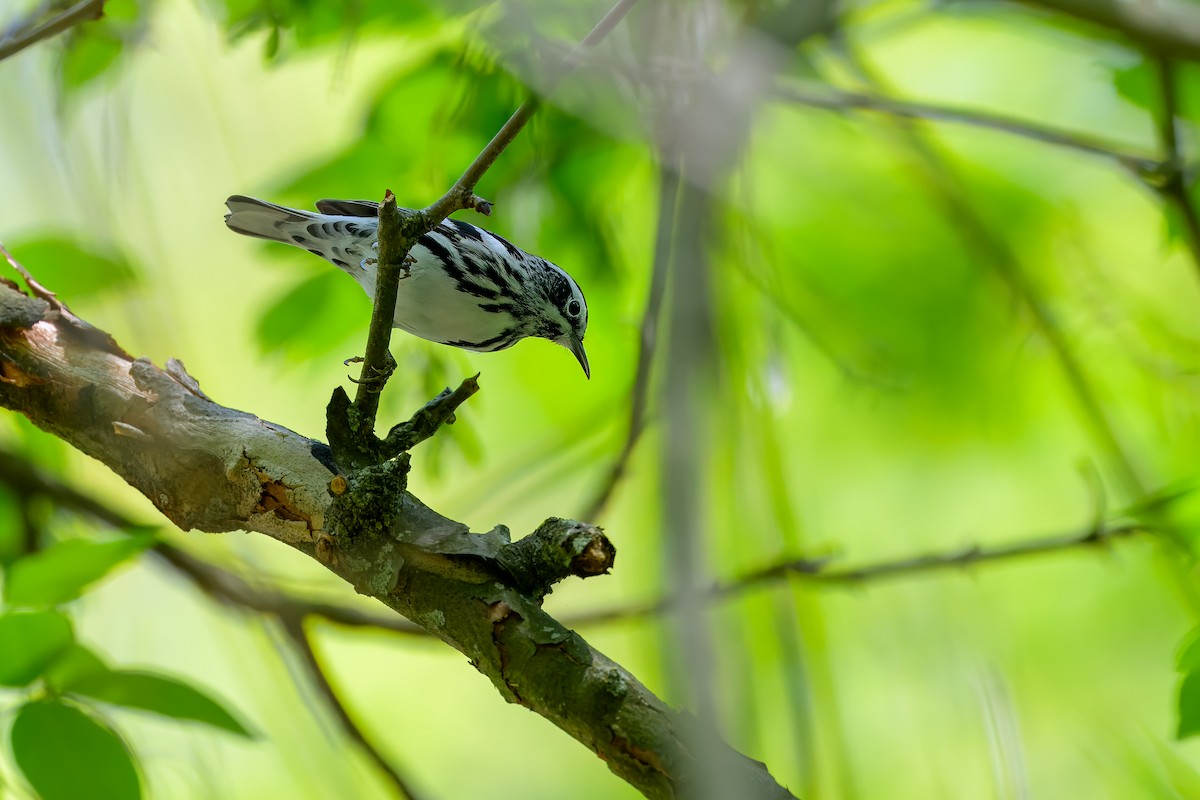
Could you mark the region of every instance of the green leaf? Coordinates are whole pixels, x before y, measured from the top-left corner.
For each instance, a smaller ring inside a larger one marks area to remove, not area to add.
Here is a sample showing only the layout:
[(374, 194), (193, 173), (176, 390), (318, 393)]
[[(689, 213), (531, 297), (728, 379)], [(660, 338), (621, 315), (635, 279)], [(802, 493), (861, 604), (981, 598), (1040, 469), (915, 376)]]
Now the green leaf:
[(0, 616), (0, 685), (18, 687), (27, 685), (39, 677), (47, 667), (67, 650), (74, 641), (70, 620), (55, 612), (43, 611), (39, 612), (11, 612)]
[(1200, 671), (1194, 671), (1185, 675), (1180, 685), (1178, 700), (1178, 718), (1177, 739), (1183, 739), (1200, 733)]
[(138, 554), (154, 541), (153, 536), (139, 535), (108, 542), (98, 542), (76, 539), (60, 542), (44, 550), (21, 558), (10, 566), (4, 592), (6, 603), (17, 606), (46, 606), (60, 604), (77, 598), (91, 584), (107, 575), (113, 568)]
[(1200, 625), (1190, 631), (1183, 639), (1176, 653), (1176, 671), (1183, 673), (1200, 672)]
[(121, 38), (107, 24), (99, 23), (79, 27), (75, 29), (69, 39), (60, 63), (60, 77), (63, 87), (69, 92), (78, 90), (95, 79), (113, 65), (122, 52), (124, 44)]
[(0, 570), (8, 564), (21, 557), (27, 548), (24, 525), (19, 515), (20, 502), (16, 494), (8, 486), (0, 486)]
[(44, 670), (43, 678), (50, 687), (59, 693), (69, 691), (83, 679), (108, 672), (108, 667), (96, 654), (82, 645), (75, 643)]
[(52, 290), (69, 290), (70, 298), (77, 298), (112, 289), (119, 289), (136, 283), (137, 276), (128, 259), (116, 252), (62, 236), (50, 234), (29, 241), (16, 243), (11, 250), (38, 281)]
[[(256, 333), (262, 352), (281, 352), (291, 357), (303, 360), (344, 348), (352, 336), (365, 336), (371, 313), (371, 303), (355, 284), (331, 265), (326, 264), (327, 269), (315, 273), (290, 289), (268, 306), (258, 323)], [(355, 346), (361, 347), (361, 337)]]
[(21, 771), (42, 800), (136, 800), (142, 796), (139, 777), (131, 753), (115, 732), (79, 709), (56, 701), (39, 701), (26, 704), (19, 711), (12, 727), (11, 744), (14, 757)]
[(178, 680), (147, 672), (121, 671), (104, 671), (84, 676), (70, 687), (70, 692), (123, 707), (144, 710), (175, 719), (201, 722), (252, 739), (252, 734), (220, 704), (195, 688)]
[(138, 22), (146, 13), (145, 4), (139, 0), (106, 0), (104, 7), (104, 20), (130, 24)]

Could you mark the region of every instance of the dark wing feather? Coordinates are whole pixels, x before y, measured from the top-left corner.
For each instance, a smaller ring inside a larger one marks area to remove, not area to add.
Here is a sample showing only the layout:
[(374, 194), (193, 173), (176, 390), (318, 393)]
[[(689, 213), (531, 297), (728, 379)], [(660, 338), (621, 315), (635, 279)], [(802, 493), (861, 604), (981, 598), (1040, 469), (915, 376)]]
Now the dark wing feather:
[(358, 200), (343, 200), (323, 199), (316, 202), (316, 208), (324, 214), (360, 217), (378, 217), (378, 203), (374, 201)]

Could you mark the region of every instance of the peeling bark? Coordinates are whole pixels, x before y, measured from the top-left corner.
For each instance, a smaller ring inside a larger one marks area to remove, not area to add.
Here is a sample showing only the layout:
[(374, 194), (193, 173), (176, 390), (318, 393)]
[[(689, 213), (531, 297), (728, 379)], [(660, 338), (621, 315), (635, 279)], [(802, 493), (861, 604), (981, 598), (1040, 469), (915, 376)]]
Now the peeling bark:
[(0, 279), (0, 405), (25, 415), (37, 425), (105, 464), (138, 490), (179, 529), (218, 532), (241, 530), (263, 533), (315, 558), (360, 592), (376, 598), (467, 656), (509, 702), (519, 703), (545, 717), (603, 758), (612, 771), (652, 798), (686, 795), (717, 768), (745, 789), (744, 798), (792, 798), (761, 765), (723, 745), (702, 747), (707, 758), (719, 752), (719, 764), (700, 764), (684, 743), (711, 739), (690, 716), (672, 710), (630, 674), (541, 610), (541, 599), (561, 578), (602, 574), (612, 566), (616, 551), (598, 527), (550, 518), (531, 535), (513, 544), (504, 526), (480, 535), (428, 508), (406, 490), (408, 455), (343, 474), (326, 445), (248, 413), (222, 406), (209, 399), (177, 360), (165, 370), (125, 352), (106, 334), (77, 319), (56, 300), (24, 296), (13, 283)]

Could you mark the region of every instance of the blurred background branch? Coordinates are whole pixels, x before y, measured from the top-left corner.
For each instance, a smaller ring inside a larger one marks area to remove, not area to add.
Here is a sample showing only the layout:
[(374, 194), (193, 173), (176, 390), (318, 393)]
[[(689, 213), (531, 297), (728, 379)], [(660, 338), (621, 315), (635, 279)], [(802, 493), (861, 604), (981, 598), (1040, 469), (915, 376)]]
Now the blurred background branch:
[(37, 43), (68, 30), (78, 24), (99, 19), (103, 14), (105, 0), (79, 0), (81, 1), (66, 8), (64, 3), (48, 3), (40, 7), (28, 16), (14, 23), (0, 35), (0, 61), (5, 59)]
[(1149, 51), (1164, 56), (1196, 60), (1200, 59), (1200, 15), (1190, 3), (1177, 0), (1155, 3), (1145, 3), (1134, 0), (1016, 0), (1021, 4), (1033, 9), (1067, 15), (1115, 31), (1144, 47)]

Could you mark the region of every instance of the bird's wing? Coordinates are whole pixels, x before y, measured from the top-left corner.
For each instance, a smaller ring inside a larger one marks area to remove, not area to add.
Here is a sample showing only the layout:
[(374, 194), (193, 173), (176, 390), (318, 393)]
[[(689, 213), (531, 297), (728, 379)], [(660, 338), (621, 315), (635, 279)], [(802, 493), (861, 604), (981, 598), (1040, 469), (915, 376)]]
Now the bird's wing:
[(324, 214), (360, 217), (376, 217), (378, 213), (378, 203), (374, 201), (358, 200), (343, 200), (323, 199), (316, 202), (316, 208)]

